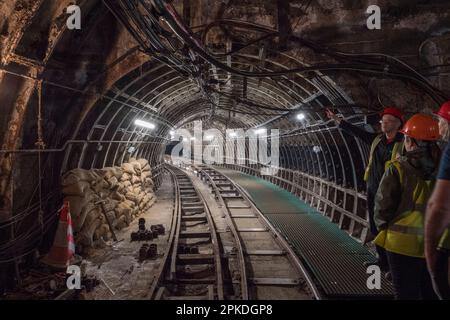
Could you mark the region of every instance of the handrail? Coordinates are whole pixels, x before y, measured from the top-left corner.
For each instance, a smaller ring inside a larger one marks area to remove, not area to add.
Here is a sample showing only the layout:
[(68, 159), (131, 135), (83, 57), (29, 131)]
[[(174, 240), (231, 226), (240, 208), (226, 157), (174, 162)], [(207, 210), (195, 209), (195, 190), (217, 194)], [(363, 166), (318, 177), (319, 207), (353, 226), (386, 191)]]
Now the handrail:
[[(239, 171), (248, 172), (255, 176), (263, 178), (265, 180), (276, 180), (275, 184), (276, 184), (285, 189), (282, 183), (289, 185), (290, 192), (298, 190), (310, 196), (318, 201), (318, 206), (321, 203), (326, 205), (336, 211), (352, 220), (350, 230), (340, 227), (349, 233), (350, 236), (361, 242), (365, 242), (369, 225), (367, 220), (357, 215), (358, 205), (353, 205), (353, 213), (345, 208), (340, 206), (329, 199), (306, 188), (302, 185), (285, 179), (276, 175), (268, 175), (266, 176), (262, 175), (258, 172), (260, 168), (254, 168), (239, 164), (225, 164), (218, 164), (221, 166), (236, 169)], [(366, 196), (353, 190), (348, 189), (338, 186), (331, 182), (300, 172), (282, 168), (276, 168), (289, 173), (299, 175), (301, 179), (306, 179), (323, 184), (327, 185), (328, 188), (332, 188), (343, 193), (345, 198), (348, 194), (349, 195), (366, 201)], [(360, 224), (365, 230), (361, 230), (360, 236), (356, 237), (353, 235), (354, 223)], [(321, 212), (325, 215), (326, 215), (326, 212)], [(339, 222), (342, 223), (342, 217)], [(305, 201), (304, 197), (301, 198)], [(334, 217), (328, 217), (332, 219)]]

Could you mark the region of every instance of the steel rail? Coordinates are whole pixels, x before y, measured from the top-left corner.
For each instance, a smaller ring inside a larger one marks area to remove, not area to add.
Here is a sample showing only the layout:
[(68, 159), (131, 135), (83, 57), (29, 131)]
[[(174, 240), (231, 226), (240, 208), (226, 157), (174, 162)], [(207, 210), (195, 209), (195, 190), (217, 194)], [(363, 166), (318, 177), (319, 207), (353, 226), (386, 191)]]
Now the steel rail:
[(240, 282), (241, 294), (242, 300), (249, 300), (249, 295), (248, 284), (244, 253), (243, 244), (242, 240), (238, 233), (236, 225), (231, 216), (231, 212), (219, 191), (218, 187), (210, 175), (206, 172), (202, 170), (203, 175), (209, 182), (222, 208), (225, 215), (225, 218), (232, 234), (235, 240), (240, 271)]
[[(313, 279), (304, 264), (300, 259), (295, 253), (292, 248), (287, 242), (283, 236), (277, 231), (263, 214), (258, 208), (251, 197), (246, 190), (225, 175), (221, 174), (228, 179), (228, 182), (232, 184), (234, 188), (238, 190), (246, 201), (250, 204), (253, 210), (257, 213), (259, 218), (263, 221), (265, 226), (269, 228), (271, 232), (275, 235), (274, 240), (285, 250), (289, 253), (288, 256), (289, 260), (295, 265), (297, 269), (304, 277), (315, 298), (318, 300), (324, 299), (324, 296), (316, 285)], [(215, 169), (210, 166), (207, 166), (216, 172), (221, 173)]]
[[(208, 286), (208, 298), (215, 299), (214, 292), (217, 294), (217, 299), (224, 300), (223, 268), (222, 269), (221, 253), (216, 229), (207, 203), (199, 191), (194, 185), (191, 179), (185, 172), (178, 168), (171, 166), (166, 166), (166, 170), (170, 173), (174, 184), (175, 202), (167, 250), (166, 250), (161, 264), (155, 277), (149, 292), (148, 297), (158, 300), (163, 298), (166, 288), (165, 284), (177, 285), (178, 284), (189, 285), (183, 284), (177, 274), (177, 268), (179, 257), (179, 241), (182, 230), (183, 202), (181, 191), (181, 179), (186, 179), (187, 185), (183, 185), (192, 191), (200, 201), (206, 218), (208, 229), (211, 239), (211, 245), (214, 257), (215, 281), (215, 288), (211, 285)], [(201, 298), (202, 296), (191, 295), (183, 297), (187, 299), (196, 297)], [(176, 299), (177, 296), (170, 295), (165, 298), (171, 299), (172, 298)]]

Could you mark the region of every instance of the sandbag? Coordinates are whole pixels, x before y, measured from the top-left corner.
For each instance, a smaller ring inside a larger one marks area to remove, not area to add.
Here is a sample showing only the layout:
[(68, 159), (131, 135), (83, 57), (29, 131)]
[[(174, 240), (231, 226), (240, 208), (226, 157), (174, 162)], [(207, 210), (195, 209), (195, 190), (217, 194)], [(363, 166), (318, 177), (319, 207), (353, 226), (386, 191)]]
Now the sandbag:
[(142, 181), (145, 181), (145, 179), (150, 178), (151, 178), (151, 172), (149, 171), (144, 171), (143, 173), (142, 171), (141, 177)]
[[(119, 167), (108, 167), (101, 169), (88, 170), (78, 169), (65, 175), (63, 183), (68, 201), (73, 203), (72, 207), (76, 242), (83, 249), (88, 249), (96, 242), (109, 239), (112, 235), (109, 229), (108, 220), (115, 229), (121, 230), (130, 224), (132, 220), (140, 215), (153, 205), (155, 198), (153, 192), (153, 183), (150, 165), (146, 159), (130, 159), (129, 163), (124, 163)], [(100, 200), (104, 200), (103, 209), (101, 204), (95, 204)]]
[(108, 200), (104, 203), (103, 204), (103, 208), (102, 208), (105, 212), (114, 211), (119, 201), (111, 199), (106, 199)]
[(64, 181), (68, 184), (72, 184), (81, 181), (86, 181), (91, 182), (89, 181), (97, 180), (99, 177), (96, 173), (90, 170), (87, 170), (78, 168), (72, 170), (68, 172), (62, 177), (62, 181)]
[(114, 222), (116, 219), (115, 211), (110, 211), (106, 213), (106, 216), (110, 223), (113, 224), (114, 224)]
[(97, 240), (103, 237), (104, 239), (105, 240), (106, 240), (105, 237), (109, 231), (109, 227), (108, 224), (101, 224), (95, 231), (93, 240)]
[(122, 184), (124, 188), (127, 188), (132, 186), (131, 182), (128, 180), (126, 182), (125, 180)]
[(116, 217), (117, 219), (121, 217), (122, 216), (126, 216), (127, 218), (127, 220), (128, 222), (131, 215), (131, 210), (132, 212), (131, 208), (127, 208), (129, 209), (116, 209)]
[(111, 193), (110, 198), (114, 200), (121, 201), (121, 202), (125, 200), (125, 196), (120, 193), (116, 191), (116, 192)]
[(112, 193), (112, 191), (108, 189), (102, 189), (101, 191), (97, 193), (98, 198), (104, 200), (108, 200), (109, 196), (110, 197)]
[(97, 219), (90, 224), (85, 224), (82, 229), (78, 235), (77, 239), (80, 244), (91, 247), (93, 246), (93, 238), (95, 230), (101, 225), (101, 219)]
[(80, 229), (83, 229), (85, 225), (91, 225), (96, 219), (100, 219), (103, 218), (101, 213), (99, 209), (98, 211), (98, 208), (94, 208), (96, 209), (90, 210), (91, 211), (87, 212), (86, 217), (83, 224), (82, 224)]
[(141, 168), (143, 171), (145, 167), (149, 167), (150, 169), (150, 165), (148, 163), (147, 159), (142, 158), (137, 160), (136, 161), (137, 163), (138, 161), (141, 166)]
[(147, 208), (148, 208), (152, 207), (156, 200), (156, 197), (153, 197), (147, 204)]
[(116, 209), (132, 209), (129, 203), (129, 201), (125, 200), (123, 201), (117, 205)]
[(86, 181), (81, 181), (81, 180), (77, 182), (72, 184), (67, 185), (63, 185), (62, 191), (64, 195), (69, 196), (83, 196), (85, 192), (85, 190), (90, 189), (90, 183)]
[(94, 190), (95, 193), (99, 193), (104, 190), (107, 189), (109, 189), (109, 185), (107, 181), (103, 179), (98, 179), (98, 180), (91, 183), (91, 187), (93, 191)]
[(137, 201), (139, 205), (142, 201), (145, 195), (141, 194), (140, 193), (137, 197)]
[(140, 178), (137, 176), (133, 176), (131, 180), (131, 183), (134, 185), (140, 185), (142, 183), (141, 178)]
[(126, 199), (128, 200), (123, 201), (123, 205), (124, 204), (130, 208), (133, 209), (135, 205), (135, 202), (131, 200), (130, 200)]
[(92, 202), (88, 202), (84, 207), (79, 217), (73, 219), (74, 229), (76, 232), (82, 229), (83, 224), (84, 224), (87, 217), (89, 216), (93, 216), (98, 217), (98, 212), (92, 212), (93, 210), (97, 210), (96, 206)]
[(153, 190), (154, 186), (153, 184), (153, 180), (149, 178), (147, 178), (143, 184), (143, 186), (144, 188)]
[(65, 196), (64, 201), (69, 201), (70, 211), (72, 219), (76, 219), (80, 216), (83, 209), (89, 201), (90, 199), (85, 197), (73, 196)]
[(127, 224), (128, 226), (131, 223), (132, 219), (132, 210), (130, 209), (126, 209), (121, 212), (123, 212), (123, 216), (127, 219), (125, 220)]
[(132, 174), (124, 173), (120, 179), (121, 182), (123, 182), (131, 180)]
[(129, 163), (132, 165), (133, 165), (134, 169), (136, 174), (139, 175), (141, 174), (141, 165), (138, 161), (134, 161)]
[(135, 193), (133, 192), (127, 192), (125, 196), (126, 198), (127, 199), (131, 201), (136, 202), (138, 198), (137, 197)]
[(127, 226), (126, 217), (124, 216), (122, 216), (116, 220), (115, 229), (120, 230), (126, 227)]
[(71, 172), (68, 172), (62, 177), (61, 182), (62, 180), (61, 184), (63, 187), (66, 186), (76, 184), (82, 181), (80, 177), (76, 175)]
[(133, 165), (129, 163), (123, 163), (121, 167), (125, 173), (127, 173), (131, 175), (134, 175), (136, 173)]
[(153, 195), (151, 194), (147, 194), (146, 197), (145, 201), (146, 199), (146, 203), (148, 203), (153, 197)]
[(102, 170), (105, 172), (105, 179), (109, 180), (110, 178), (115, 177), (116, 179), (120, 179), (121, 178), (123, 174), (123, 169), (122, 171), (121, 167), (107, 167)]
[(111, 189), (112, 189), (118, 186), (119, 181), (118, 180), (115, 176), (113, 176), (109, 178), (106, 181), (108, 182), (110, 190)]

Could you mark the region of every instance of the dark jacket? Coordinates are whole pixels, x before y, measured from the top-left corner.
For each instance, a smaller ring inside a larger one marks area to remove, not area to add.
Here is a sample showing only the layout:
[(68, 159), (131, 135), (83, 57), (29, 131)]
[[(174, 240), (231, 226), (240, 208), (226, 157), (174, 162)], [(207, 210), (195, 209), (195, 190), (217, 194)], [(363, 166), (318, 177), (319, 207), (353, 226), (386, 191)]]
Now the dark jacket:
[[(380, 182), (385, 170), (385, 163), (391, 159), (393, 149), (396, 142), (403, 142), (403, 134), (398, 133), (392, 142), (388, 143), (385, 135), (383, 135), (382, 140), (376, 148), (374, 153), (372, 166), (369, 172), (369, 177), (367, 183), (367, 189), (368, 193), (374, 194), (376, 193)], [(347, 133), (359, 139), (370, 147), (375, 138), (380, 134), (376, 133), (372, 133), (350, 123), (345, 121), (341, 121), (339, 128), (343, 130)]]
[(392, 165), (387, 169), (383, 176), (375, 198), (375, 213), (374, 217), (376, 225), (379, 230), (385, 229), (389, 223), (393, 221), (400, 213), (414, 209), (424, 212), (427, 199), (422, 207), (417, 207), (413, 198), (414, 191), (420, 180), (425, 181), (432, 181), (433, 185), (436, 178), (437, 166), (427, 151), (420, 149), (407, 153), (401, 157), (398, 162), (403, 172), (403, 181), (401, 184), (400, 175), (396, 167)]

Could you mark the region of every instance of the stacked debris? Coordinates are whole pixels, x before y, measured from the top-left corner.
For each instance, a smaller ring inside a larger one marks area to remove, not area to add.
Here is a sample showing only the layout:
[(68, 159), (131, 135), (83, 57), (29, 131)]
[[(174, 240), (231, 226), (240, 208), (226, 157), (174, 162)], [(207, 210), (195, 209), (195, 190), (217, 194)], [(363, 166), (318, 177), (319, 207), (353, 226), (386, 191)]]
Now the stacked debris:
[(139, 226), (139, 230), (136, 232), (132, 232), (131, 235), (131, 241), (141, 241), (152, 240), (158, 238), (159, 235), (164, 235), (165, 233), (165, 228), (164, 226), (160, 224), (156, 225), (151, 225), (150, 229), (146, 229), (145, 222), (146, 222), (144, 218), (140, 218), (138, 222)]
[(139, 261), (142, 262), (145, 260), (150, 259), (156, 259), (158, 255), (157, 246), (157, 244), (143, 244), (140, 249), (139, 252)]
[(121, 167), (109, 167), (101, 169), (86, 170), (82, 169), (75, 169), (63, 175), (63, 191), (65, 198), (70, 204), (70, 210), (73, 222), (74, 233), (77, 250), (83, 254), (83, 250), (94, 247), (111, 239), (112, 235), (110, 226), (116, 230), (120, 230), (129, 225), (134, 219), (153, 205), (156, 199), (154, 195), (151, 169), (147, 160), (131, 158), (129, 163), (123, 163)]

